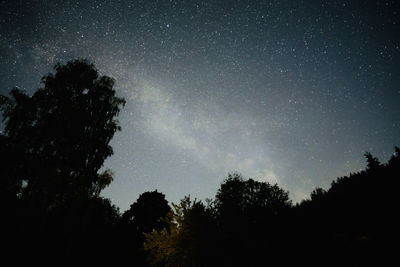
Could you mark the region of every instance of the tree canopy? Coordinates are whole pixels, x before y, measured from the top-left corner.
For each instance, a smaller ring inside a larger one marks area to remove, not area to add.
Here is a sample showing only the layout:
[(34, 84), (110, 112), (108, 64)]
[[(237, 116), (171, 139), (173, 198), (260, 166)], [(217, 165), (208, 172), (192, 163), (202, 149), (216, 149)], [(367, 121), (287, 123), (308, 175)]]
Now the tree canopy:
[(273, 213), (277, 213), (281, 208), (292, 205), (289, 199), (288, 193), (282, 189), (276, 184), (272, 185), (266, 182), (260, 182), (252, 179), (244, 180), (240, 174), (237, 173), (233, 174), (229, 174), (227, 179), (222, 184), (216, 195), (216, 202), (221, 212), (226, 213), (234, 212), (238, 215), (243, 212), (247, 212), (254, 209), (263, 209), (265, 213), (267, 210)]
[(132, 224), (136, 229), (139, 233), (150, 233), (153, 229), (160, 230), (166, 227), (168, 225), (161, 219), (166, 216), (171, 209), (168, 204), (168, 202), (165, 198), (165, 195), (161, 193), (156, 191), (148, 192), (141, 194), (136, 202), (132, 204), (128, 210), (123, 213), (122, 217), (123, 221)]
[(215, 226), (214, 209), (209, 201), (207, 206), (200, 201), (196, 200), (191, 200), (189, 195), (181, 200), (179, 204), (172, 204), (173, 208), (163, 220), (167, 223), (166, 227), (160, 230), (154, 229), (152, 232), (145, 234), (146, 239), (143, 245), (148, 254), (148, 260), (151, 264), (156, 266), (160, 265), (171, 266), (212, 266), (211, 262), (215, 260), (215, 248), (212, 243), (214, 241), (216, 232)]
[(110, 246), (101, 246), (96, 240), (109, 240), (107, 235), (100, 237), (99, 232), (111, 231), (119, 219), (119, 211), (110, 201), (99, 196), (101, 191), (113, 181), (113, 174), (111, 170), (100, 171), (106, 158), (114, 154), (110, 142), (116, 131), (121, 129), (116, 118), (125, 103), (123, 98), (116, 96), (113, 78), (100, 75), (95, 66), (83, 58), (62, 64), (57, 64), (54, 69), (56, 73), (49, 73), (42, 78), (42, 87), (30, 95), (18, 89), (13, 89), (8, 96), (0, 95), (0, 108), (5, 126), (4, 131), (0, 136), (1, 162), (1, 202), (7, 236), (5, 240), (19, 248), (12, 252), (17, 252), (34, 257), (46, 251), (48, 257), (83, 256), (87, 257), (93, 251), (106, 251)]
[(49, 199), (61, 201), (65, 197), (79, 194), (87, 196), (98, 195), (102, 189), (112, 181), (112, 172), (108, 170), (99, 173), (105, 159), (114, 153), (109, 143), (116, 131), (121, 130), (116, 117), (125, 102), (124, 98), (117, 97), (114, 88), (114, 80), (106, 76), (101, 76), (94, 65), (83, 59), (68, 62), (64, 65), (59, 64), (55, 65), (55, 73), (46, 74), (42, 79), (43, 87), (39, 89), (31, 96), (17, 89), (11, 90), (10, 97), (0, 96), (0, 105), (5, 125), (2, 143), (13, 150), (18, 155), (10, 161), (8, 175), (12, 175), (15, 180), (24, 181), (25, 185), (23, 193), (33, 195), (42, 194)]

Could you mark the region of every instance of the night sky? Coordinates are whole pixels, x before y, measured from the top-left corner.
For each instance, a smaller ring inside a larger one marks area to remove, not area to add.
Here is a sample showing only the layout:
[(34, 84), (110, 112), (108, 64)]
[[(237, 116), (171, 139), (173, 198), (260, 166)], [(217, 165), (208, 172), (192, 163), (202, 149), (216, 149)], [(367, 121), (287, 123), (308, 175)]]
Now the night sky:
[(115, 154), (105, 162), (105, 167), (114, 170), (115, 180), (103, 193), (124, 211), (142, 192), (158, 189), (170, 201), (176, 202), (188, 194), (199, 199), (213, 197), (228, 172), (241, 172), (243, 176), (278, 184), (290, 192), (291, 199), (296, 202), (307, 197), (314, 187), (328, 188), (332, 180), (365, 167), (364, 152), (369, 151), (383, 162), (388, 160), (396, 145), (400, 145), (400, 1), (298, 1), (121, 1), (45, 1), (7, 0), (0, 2), (0, 93), (5, 94), (15, 86), (32, 94), (40, 85), (41, 77), (52, 70), (53, 64), (83, 57), (91, 60), (102, 74), (115, 77), (117, 93), (128, 101), (119, 118), (123, 130), (115, 135), (112, 144)]

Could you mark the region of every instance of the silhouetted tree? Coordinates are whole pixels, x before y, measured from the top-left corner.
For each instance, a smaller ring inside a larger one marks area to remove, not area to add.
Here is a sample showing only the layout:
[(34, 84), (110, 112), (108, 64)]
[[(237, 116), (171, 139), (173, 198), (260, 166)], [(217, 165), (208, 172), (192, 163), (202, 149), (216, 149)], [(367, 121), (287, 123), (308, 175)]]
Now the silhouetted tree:
[(118, 122), (115, 118), (125, 101), (121, 98), (115, 96), (114, 80), (106, 76), (100, 76), (96, 68), (85, 60), (75, 60), (63, 65), (58, 64), (54, 67), (57, 73), (45, 75), (42, 79), (44, 86), (30, 96), (17, 89), (11, 90), (11, 97), (0, 96), (0, 105), (5, 123), (4, 132), (8, 142), (18, 154), (19, 158), (14, 165), (23, 167), (23, 171), (18, 171), (17, 179), (23, 180), (25, 184), (23, 195), (40, 196), (42, 204), (48, 207), (53, 206), (71, 196), (91, 196), (98, 195), (102, 189), (112, 181), (111, 171), (106, 171), (101, 174), (98, 173), (105, 159), (114, 153), (109, 143), (116, 131), (120, 129)]
[(119, 253), (130, 260), (134, 259), (135, 266), (148, 266), (146, 260), (147, 254), (143, 250), (143, 243), (145, 239), (144, 233), (149, 233), (154, 229), (158, 231), (168, 226), (167, 222), (164, 219), (171, 209), (164, 195), (156, 190), (155, 191), (142, 193), (136, 201), (122, 215), (119, 227)]
[(122, 220), (132, 225), (138, 233), (150, 233), (153, 229), (160, 230), (166, 227), (166, 223), (162, 220), (167, 214), (171, 209), (168, 204), (168, 202), (165, 198), (165, 195), (161, 193), (156, 191), (150, 192), (146, 192), (141, 194), (136, 202), (132, 204), (128, 210), (123, 213)]
[[(308, 251), (313, 251), (315, 260), (313, 266), (319, 266), (321, 261), (329, 259), (329, 266), (368, 266), (387, 265), (390, 247), (390, 237), (397, 227), (394, 210), (398, 207), (397, 192), (397, 182), (400, 172), (399, 150), (396, 146), (395, 152), (387, 164), (382, 164), (370, 153), (365, 154), (367, 165), (366, 169), (334, 180), (328, 190), (322, 190), (312, 191), (311, 200), (303, 201), (295, 210), (297, 223), (294, 233), (294, 243), (303, 245), (297, 255), (307, 255)], [(299, 257), (299, 263), (311, 265), (308, 258), (304, 257), (302, 262)]]
[[(94, 233), (100, 233), (115, 224), (119, 217), (118, 210), (107, 200), (99, 197), (100, 192), (114, 179), (110, 170), (100, 171), (105, 159), (112, 155), (113, 151), (109, 143), (116, 131), (120, 130), (116, 117), (126, 100), (116, 96), (114, 88), (114, 80), (106, 76), (100, 76), (94, 65), (83, 59), (68, 62), (64, 65), (56, 64), (54, 74), (48, 74), (42, 78), (43, 87), (30, 96), (17, 89), (11, 90), (9, 97), (0, 95), (0, 108), (5, 124), (4, 133), (0, 137), (2, 167), (0, 171), (3, 194), (15, 199), (14, 212), (8, 214), (16, 221), (13, 231), (7, 231), (14, 235), (12, 239), (30, 249), (19, 252), (28, 256), (46, 252), (48, 257), (72, 256), (80, 247), (86, 251), (100, 247), (94, 240), (99, 236)], [(83, 247), (82, 244), (91, 244)]]
[(324, 197), (326, 193), (327, 192), (323, 189), (321, 188), (318, 188), (314, 189), (311, 193), (311, 200), (314, 201), (318, 201), (324, 198)]
[(251, 218), (251, 220), (257, 220), (257, 216), (276, 216), (283, 210), (291, 206), (291, 203), (288, 196), (288, 192), (284, 191), (277, 185), (272, 185), (266, 182), (259, 182), (252, 179), (244, 180), (240, 174), (229, 174), (227, 179), (222, 184), (216, 195), (216, 205), (222, 220), (227, 220), (227, 222), (235, 221), (240, 218)]
[(173, 210), (164, 219), (169, 226), (161, 230), (154, 229), (151, 233), (145, 234), (146, 238), (144, 244), (144, 248), (149, 254), (148, 259), (151, 265), (156, 266), (162, 265), (169, 266), (214, 266), (218, 259), (215, 254), (215, 247), (213, 243), (215, 239), (215, 211), (210, 201), (206, 206), (200, 201), (194, 200), (193, 202), (188, 195), (177, 204), (173, 204)]
[[(189, 197), (185, 197), (178, 205), (173, 204), (173, 211), (164, 219), (168, 223), (168, 227), (158, 231), (154, 230), (149, 234), (145, 234), (146, 238), (144, 245), (144, 249), (149, 252), (150, 263), (155, 266), (164, 264), (168, 266), (239, 266), (252, 265), (265, 255), (263, 251), (273, 251), (274, 247), (281, 248), (285, 234), (278, 232), (276, 227), (286, 227), (280, 223), (286, 220), (285, 213), (289, 211), (291, 204), (288, 197), (288, 193), (281, 189), (276, 185), (254, 181), (253, 179), (245, 180), (238, 173), (228, 176), (218, 191), (215, 202), (209, 201), (207, 206), (197, 200), (191, 201)], [(271, 258), (268, 262), (272, 262)]]
[[(231, 255), (230, 257), (225, 256), (223, 265), (232, 265), (236, 266), (245, 265), (252, 265), (257, 263), (264, 251), (268, 251), (277, 257), (277, 252), (285, 248), (285, 232), (277, 229), (284, 229), (287, 223), (286, 214), (289, 212), (291, 205), (287, 192), (282, 189), (277, 185), (272, 185), (266, 182), (261, 182), (250, 179), (246, 180), (239, 174), (229, 174), (228, 177), (222, 184), (216, 195), (216, 205), (218, 213), (218, 219), (220, 232), (222, 236), (220, 245), (224, 250), (223, 255)], [(268, 260), (272, 264), (277, 264), (272, 258)]]
[(3, 201), (10, 201), (17, 198), (17, 195), (21, 193), (23, 181), (19, 175), (22, 171), (23, 166), (16, 163), (21, 159), (19, 157), (22, 153), (16, 149), (14, 145), (7, 136), (0, 134), (0, 160), (1, 164), (0, 173), (0, 196)]
[(379, 158), (374, 157), (370, 152), (367, 152), (363, 155), (366, 157), (367, 161), (367, 169), (370, 170), (376, 169), (381, 165), (378, 159)]

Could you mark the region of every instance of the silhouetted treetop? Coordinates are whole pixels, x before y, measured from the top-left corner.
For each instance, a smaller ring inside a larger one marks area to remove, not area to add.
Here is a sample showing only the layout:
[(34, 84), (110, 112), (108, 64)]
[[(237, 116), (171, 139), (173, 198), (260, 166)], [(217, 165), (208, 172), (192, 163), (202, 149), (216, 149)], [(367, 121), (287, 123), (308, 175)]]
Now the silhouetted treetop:
[(234, 173), (236, 174), (229, 174), (227, 179), (222, 184), (216, 195), (216, 204), (221, 212), (230, 211), (242, 212), (254, 209), (267, 209), (274, 212), (281, 208), (292, 205), (289, 199), (288, 193), (282, 189), (276, 184), (272, 185), (266, 182), (260, 182), (252, 179), (244, 180), (240, 174)]
[(323, 199), (327, 192), (322, 188), (317, 188), (312, 191), (310, 196), (312, 201), (318, 201), (322, 199)]
[(381, 165), (377, 157), (375, 157), (369, 152), (367, 152), (363, 155), (366, 157), (367, 161), (367, 169), (370, 170), (378, 168)]
[(216, 223), (213, 216), (214, 209), (209, 201), (206, 206), (200, 201), (196, 200), (192, 201), (188, 195), (177, 204), (172, 203), (173, 208), (164, 219), (167, 227), (163, 229), (155, 229), (151, 232), (145, 234), (144, 250), (148, 252), (148, 261), (153, 266), (215, 266), (215, 261), (213, 243), (216, 233)]
[(128, 210), (124, 212), (122, 218), (124, 222), (132, 224), (139, 233), (150, 233), (153, 229), (160, 230), (166, 227), (168, 225), (162, 220), (171, 209), (168, 204), (168, 202), (165, 198), (165, 195), (161, 193), (156, 191), (142, 193), (139, 197), (137, 201), (132, 204)]
[(38, 89), (31, 97), (15, 88), (10, 93), (10, 97), (1, 96), (0, 105), (5, 123), (5, 134), (9, 142), (15, 147), (15, 151), (21, 151), (19, 157), (25, 169), (23, 178), (27, 183), (25, 191), (34, 194), (39, 192), (49, 195), (69, 195), (73, 194), (94, 195), (99, 194), (102, 189), (112, 181), (112, 174), (109, 170), (102, 174), (98, 173), (105, 159), (114, 153), (109, 143), (116, 131), (121, 129), (116, 119), (121, 107), (126, 103), (124, 99), (116, 96), (113, 79), (106, 76), (100, 76), (97, 69), (86, 60), (81, 59), (68, 62), (64, 65), (59, 64), (55, 65), (55, 73), (46, 75), (42, 78), (43, 88)]
[(396, 146), (395, 147), (395, 151), (391, 157), (388, 163), (392, 165), (397, 165), (395, 164), (399, 165), (400, 161), (400, 148)]

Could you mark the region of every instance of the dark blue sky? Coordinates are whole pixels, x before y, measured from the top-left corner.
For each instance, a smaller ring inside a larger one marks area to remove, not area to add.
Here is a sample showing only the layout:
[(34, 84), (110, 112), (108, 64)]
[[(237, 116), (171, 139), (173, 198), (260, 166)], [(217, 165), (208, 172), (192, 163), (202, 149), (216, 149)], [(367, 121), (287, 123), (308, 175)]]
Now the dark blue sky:
[(384, 161), (389, 158), (395, 145), (400, 145), (400, 36), (399, 1), (147, 1), (0, 1), (0, 94), (16, 86), (31, 93), (40, 86), (40, 79), (55, 63), (83, 57), (92, 60), (101, 72), (116, 79), (116, 91), (127, 99), (127, 105), (120, 115), (121, 130), (112, 141), (115, 153), (104, 165), (115, 172), (115, 182), (103, 193), (124, 210), (144, 191), (157, 189), (166, 194), (167, 199), (175, 202), (187, 194), (201, 199), (212, 197), (228, 172), (240, 171), (244, 176), (276, 183), (289, 191), (294, 202), (305, 198), (315, 186), (328, 187), (333, 178), (357, 171), (365, 166), (363, 155), (367, 149)]

